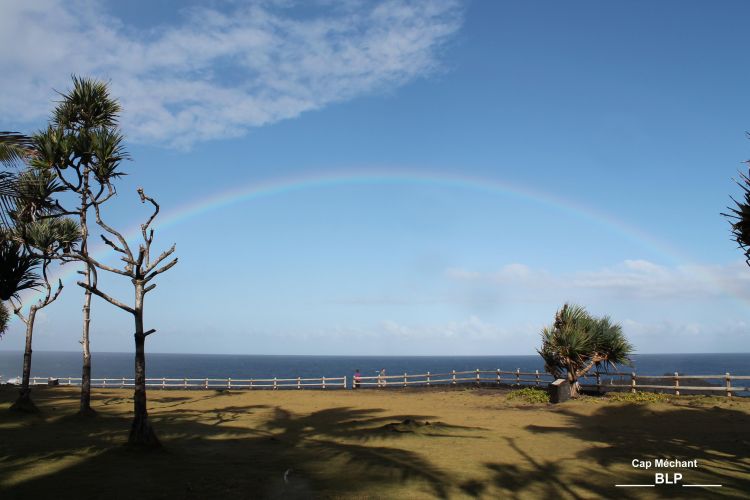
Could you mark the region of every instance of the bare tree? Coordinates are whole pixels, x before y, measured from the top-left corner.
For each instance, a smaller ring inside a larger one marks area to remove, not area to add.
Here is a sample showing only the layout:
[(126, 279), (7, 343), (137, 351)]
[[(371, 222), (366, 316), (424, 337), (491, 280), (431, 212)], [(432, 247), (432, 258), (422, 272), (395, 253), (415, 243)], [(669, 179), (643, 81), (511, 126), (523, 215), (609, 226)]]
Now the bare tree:
[(134, 319), (135, 364), (134, 416), (129, 437), (129, 445), (155, 447), (159, 446), (159, 442), (148, 420), (146, 386), (145, 343), (146, 337), (154, 333), (155, 329), (144, 330), (144, 300), (146, 295), (157, 286), (153, 283), (149, 284), (156, 276), (166, 271), (175, 265), (179, 259), (173, 258), (165, 263), (175, 251), (175, 244), (152, 260), (150, 256), (154, 235), (154, 231), (150, 226), (159, 212), (159, 206), (154, 199), (146, 195), (141, 187), (137, 191), (142, 203), (150, 202), (154, 211), (141, 227), (142, 242), (139, 246), (137, 252), (133, 251), (123, 235), (105, 223), (101, 218), (100, 203), (94, 203), (97, 224), (115, 240), (101, 235), (104, 242), (121, 255), (124, 266), (120, 268), (109, 266), (97, 261), (89, 256), (87, 260), (92, 269), (99, 269), (130, 278), (134, 288), (134, 304), (130, 306), (100, 290), (97, 286), (96, 271), (93, 272), (93, 282), (78, 281), (78, 285), (132, 315)]

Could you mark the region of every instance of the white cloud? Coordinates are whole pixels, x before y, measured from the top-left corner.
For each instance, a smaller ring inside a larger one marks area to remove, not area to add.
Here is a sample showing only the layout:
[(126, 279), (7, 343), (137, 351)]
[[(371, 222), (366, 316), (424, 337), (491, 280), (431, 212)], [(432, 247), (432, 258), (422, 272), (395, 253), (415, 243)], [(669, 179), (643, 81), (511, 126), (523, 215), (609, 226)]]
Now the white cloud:
[(682, 341), (713, 335), (720, 335), (724, 337), (741, 337), (750, 338), (750, 324), (741, 320), (726, 320), (710, 324), (694, 321), (677, 322), (670, 320), (665, 320), (658, 322), (644, 322), (628, 319), (622, 322), (623, 330), (635, 338), (639, 337), (671, 340), (676, 338)]
[(750, 300), (750, 271), (743, 261), (725, 265), (692, 265), (671, 267), (663, 266), (643, 260), (627, 260), (616, 265), (596, 270), (567, 273), (553, 273), (540, 269), (534, 269), (522, 264), (505, 265), (499, 272), (482, 272), (452, 268), (445, 271), (447, 277), (485, 287), (490, 284), (500, 288), (512, 289), (516, 298), (521, 298), (522, 294), (542, 299), (549, 293), (588, 292), (623, 298), (637, 299), (706, 298), (731, 295), (745, 300)]
[(459, 321), (451, 321), (440, 324), (430, 324), (404, 325), (391, 320), (383, 321), (381, 326), (385, 333), (392, 336), (408, 339), (453, 339), (457, 341), (468, 340), (494, 340), (510, 335), (508, 330), (495, 324), (485, 322), (473, 315), (466, 319)]
[(181, 24), (142, 30), (125, 24), (89, 1), (42, 0), (33, 2), (3, 2), (0, 6), (0, 61), (5, 69), (0, 112), (21, 124), (44, 118), (49, 114), (54, 96), (50, 89), (68, 89), (70, 73), (111, 79), (113, 92), (124, 105), (123, 127), (130, 140), (185, 148), (198, 141), (242, 135), (250, 128), (265, 125), (361, 95), (399, 86), (438, 69), (439, 51), (461, 26), (462, 12), (455, 0), (429, 0), (334, 3), (332, 8), (319, 1), (313, 14), (303, 18), (295, 14), (295, 2), (252, 2), (248, 4), (227, 3), (225, 9), (197, 8), (184, 11)]

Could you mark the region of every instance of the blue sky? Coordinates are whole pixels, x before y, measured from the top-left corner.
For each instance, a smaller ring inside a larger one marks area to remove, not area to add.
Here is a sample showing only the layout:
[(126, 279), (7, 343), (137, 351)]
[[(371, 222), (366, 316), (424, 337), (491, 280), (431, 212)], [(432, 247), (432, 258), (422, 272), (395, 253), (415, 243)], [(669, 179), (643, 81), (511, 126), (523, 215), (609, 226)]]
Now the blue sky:
[[(107, 79), (124, 108), (122, 124), (133, 159), (106, 216), (119, 227), (131, 228), (144, 217), (134, 191), (141, 184), (165, 209), (155, 241), (164, 248), (176, 242), (180, 264), (160, 279), (146, 306), (147, 327), (159, 330), (148, 340), (154, 352), (295, 354), (532, 354), (541, 331), (564, 301), (577, 302), (620, 323), (640, 352), (747, 352), (750, 338), (750, 274), (720, 214), (739, 190), (731, 182), (749, 155), (750, 75), (743, 36), (750, 8), (745, 2), (492, 2), (488, 1), (290, 2), (66, 2), (50, 0), (0, 5), (0, 62), (7, 68), (0, 95), (3, 128), (31, 132), (44, 125), (58, 91), (69, 87), (71, 73)], [(70, 277), (62, 297), (40, 315), (35, 349), (77, 350), (82, 296)], [(131, 351), (131, 317), (95, 299), (91, 338), (94, 351)], [(22, 330), (17, 322), (0, 342), (0, 349), (22, 349)], [(107, 277), (102, 285), (124, 301), (130, 297), (129, 282)], [(224, 200), (197, 210), (190, 210), (211, 199)]]

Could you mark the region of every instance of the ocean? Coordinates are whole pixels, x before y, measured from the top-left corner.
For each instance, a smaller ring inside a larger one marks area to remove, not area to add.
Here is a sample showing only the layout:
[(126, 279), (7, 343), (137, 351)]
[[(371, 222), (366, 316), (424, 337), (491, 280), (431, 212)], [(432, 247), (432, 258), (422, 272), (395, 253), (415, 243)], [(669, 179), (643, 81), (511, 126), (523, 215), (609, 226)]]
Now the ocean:
[[(388, 375), (408, 373), (413, 374), (476, 370), (516, 370), (545, 372), (543, 363), (539, 355), (501, 356), (334, 356), (244, 355), (181, 354), (147, 353), (147, 377), (152, 378), (234, 378), (238, 379), (257, 378), (332, 377), (351, 376), (357, 368), (364, 376), (375, 375), (383, 368)], [(750, 375), (750, 353), (736, 353), (714, 354), (701, 353), (697, 354), (640, 354), (634, 356), (634, 367), (621, 367), (619, 371), (628, 372), (635, 370), (640, 376), (672, 374), (676, 372), (687, 375), (717, 375), (729, 372), (733, 375)], [(34, 351), (32, 361), (32, 377), (81, 377), (81, 352), (68, 352)], [(133, 377), (133, 354), (100, 352), (92, 354), (92, 373), (95, 378)], [(4, 380), (21, 375), (23, 354), (19, 351), (0, 351), (0, 376)]]

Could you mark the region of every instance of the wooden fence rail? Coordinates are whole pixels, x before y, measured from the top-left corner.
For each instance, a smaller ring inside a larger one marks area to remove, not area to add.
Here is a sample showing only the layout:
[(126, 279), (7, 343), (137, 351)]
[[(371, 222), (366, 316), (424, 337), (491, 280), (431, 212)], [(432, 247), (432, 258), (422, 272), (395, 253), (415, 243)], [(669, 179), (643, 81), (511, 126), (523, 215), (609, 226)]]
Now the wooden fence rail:
[[(750, 380), (750, 375), (681, 375), (676, 372), (672, 375), (638, 375), (634, 372), (599, 372), (585, 375), (580, 381), (584, 389), (595, 389), (599, 392), (620, 391), (636, 392), (646, 390), (668, 391), (680, 396), (681, 392), (716, 393), (730, 397), (741, 392), (750, 392)], [(373, 387), (377, 388), (465, 384), (544, 387), (554, 379), (551, 375), (537, 370), (531, 372), (476, 369), (472, 371), (457, 371), (433, 373), (363, 376), (359, 377), (359, 388)], [(342, 377), (294, 378), (146, 378), (147, 388), (158, 389), (304, 389), (308, 388), (327, 389), (348, 389), (347, 376)], [(105, 388), (125, 388), (134, 386), (134, 378), (121, 377), (117, 378), (95, 378), (91, 380), (92, 387)], [(61, 386), (79, 386), (82, 379), (74, 377), (53, 378)], [(31, 377), (31, 385), (48, 385), (51, 379), (40, 377)], [(0, 385), (7, 383), (0, 375)]]
[[(295, 378), (241, 379), (237, 378), (146, 378), (146, 388), (165, 389), (256, 389), (268, 388), (275, 389), (297, 389), (308, 388), (331, 389), (347, 388), (347, 377)], [(119, 378), (91, 378), (91, 386), (99, 388), (119, 388), (134, 387), (134, 379), (125, 377)], [(58, 385), (71, 386), (80, 386), (82, 378), (70, 377), (52, 378)], [(32, 377), (30, 381), (31, 385), (49, 385), (50, 378)], [(0, 376), (0, 384), (5, 383)]]

